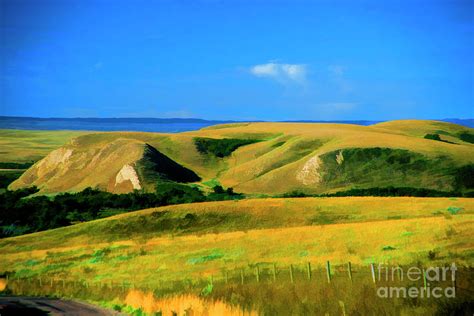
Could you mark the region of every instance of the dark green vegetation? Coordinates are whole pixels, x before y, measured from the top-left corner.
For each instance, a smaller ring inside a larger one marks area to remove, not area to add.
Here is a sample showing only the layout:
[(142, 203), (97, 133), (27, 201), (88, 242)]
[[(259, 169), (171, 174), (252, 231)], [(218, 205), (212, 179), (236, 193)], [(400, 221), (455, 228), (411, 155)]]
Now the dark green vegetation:
[(465, 131), (467, 132), (462, 132), (459, 134), (459, 138), (465, 142), (474, 143), (474, 133), (472, 133)]
[[(323, 179), (322, 183), (328, 188), (352, 187), (356, 186), (360, 188), (372, 188), (376, 182), (378, 187), (408, 187), (442, 191), (467, 191), (474, 187), (460, 187), (456, 183), (455, 177), (459, 172), (460, 168), (449, 157), (441, 156), (433, 159), (408, 150), (374, 147), (376, 148), (351, 148), (330, 152), (321, 156), (323, 163), (321, 174)], [(464, 183), (465, 180), (458, 180)]]
[(251, 139), (239, 139), (227, 138), (219, 139), (207, 138), (195, 137), (194, 142), (196, 149), (202, 154), (210, 154), (215, 156), (219, 158), (223, 158), (228, 156), (234, 151), (238, 148), (242, 146), (259, 142), (259, 140)]
[(440, 135), (436, 133), (433, 134), (427, 134), (423, 137), (426, 139), (434, 140), (448, 143), (453, 144), (455, 143), (445, 140), (441, 139)]
[[(214, 191), (206, 195), (197, 188), (171, 182), (162, 182), (157, 185), (156, 193), (144, 193), (137, 191), (126, 194), (116, 194), (95, 190), (89, 188), (79, 193), (66, 193), (57, 195), (53, 197), (41, 196), (28, 197), (37, 192), (37, 188), (32, 188), (13, 191), (6, 191), (0, 194), (0, 229), (0, 237), (13, 236), (70, 225), (74, 223), (92, 220), (130, 211), (159, 206), (175, 204), (236, 199), (242, 198), (241, 194), (234, 193), (231, 188), (225, 190), (219, 186), (214, 188)], [(140, 227), (136, 227), (137, 231), (140, 231)]]
[(199, 176), (191, 170), (184, 167), (169, 158), (150, 145), (146, 144), (143, 158), (137, 162), (137, 168), (141, 179), (145, 179), (150, 182), (165, 181), (172, 181), (185, 183), (190, 182), (195, 182), (201, 180)]
[(299, 191), (294, 191), (286, 193), (281, 196), (286, 198), (295, 197), (338, 197), (361, 196), (371, 196), (394, 197), (470, 197), (474, 197), (474, 191), (461, 192), (459, 191), (439, 191), (430, 189), (407, 187), (394, 187), (391, 186), (387, 187), (355, 188), (348, 190), (325, 194), (309, 194)]
[(14, 162), (0, 162), (0, 169), (7, 169), (5, 170), (0, 170), (0, 189), (6, 189), (10, 183), (17, 179), (23, 174), (24, 170), (30, 167), (35, 163), (33, 162), (18, 163)]
[(14, 170), (4, 170), (0, 171), (0, 189), (6, 189), (10, 183), (11, 183), (18, 178), (23, 174), (23, 170), (16, 170), (12, 169)]
[(441, 141), (441, 139), (439, 135), (440, 134), (427, 134), (423, 137), (426, 139)]
[(474, 190), (474, 166), (473, 164), (469, 164), (462, 167), (456, 170), (455, 175), (455, 187), (459, 190)]
[(354, 189), (327, 194), (321, 196), (333, 197), (354, 196), (384, 196), (388, 197), (401, 196), (424, 197), (474, 197), (474, 191), (466, 192), (463, 193), (454, 191), (440, 191), (428, 189), (421, 188), (405, 187), (390, 187), (380, 188), (374, 187), (376, 188)]
[(35, 163), (33, 162), (18, 163), (14, 162), (0, 162), (0, 169), (26, 169), (30, 167)]

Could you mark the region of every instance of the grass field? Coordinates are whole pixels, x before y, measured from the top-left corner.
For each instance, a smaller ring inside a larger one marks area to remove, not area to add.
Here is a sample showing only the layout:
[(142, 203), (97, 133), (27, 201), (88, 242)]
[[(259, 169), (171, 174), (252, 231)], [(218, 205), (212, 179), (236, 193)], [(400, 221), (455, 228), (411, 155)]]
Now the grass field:
[(150, 281), (149, 275), (155, 275), (157, 280), (192, 278), (219, 273), (223, 268), (236, 268), (261, 262), (298, 263), (310, 261), (320, 265), (329, 260), (335, 263), (353, 262), (357, 264), (367, 264), (371, 262), (392, 262), (402, 264), (419, 261), (428, 262), (428, 251), (436, 252), (436, 261), (456, 259), (460, 263), (467, 264), (472, 262), (473, 249), (471, 241), (473, 237), (474, 203), (473, 199), (419, 198), (329, 198), (269, 199), (203, 203), (172, 206), (129, 213), (73, 226), (12, 238), (2, 239), (0, 245), (3, 259), (0, 264), (0, 271), (13, 270), (19, 275), (26, 276), (41, 274), (51, 274), (79, 278), (86, 277), (93, 280), (119, 280), (133, 278), (139, 285)]
[(44, 157), (53, 150), (58, 148), (69, 142), (72, 138), (87, 134), (87, 132), (77, 131), (50, 131), (10, 130), (0, 129), (0, 162), (17, 162), (15, 163), (36, 161)]
[[(340, 198), (263, 199), (187, 204), (144, 210), (34, 234), (0, 240), (1, 261), (0, 272), (10, 272), (13, 278), (51, 278), (68, 282), (80, 280), (95, 283), (125, 282), (139, 288), (157, 289), (154, 294), (160, 295), (159, 289), (178, 280), (199, 284), (212, 277), (217, 284), (223, 283), (224, 271), (234, 272), (244, 268), (247, 278), (257, 266), (263, 271), (276, 263), (280, 269), (287, 269), (291, 263), (297, 269), (304, 269), (307, 262), (311, 262), (315, 270), (322, 269), (328, 260), (335, 265), (343, 265), (350, 261), (359, 269), (367, 269), (369, 263), (435, 265), (443, 265), (455, 262), (460, 266), (472, 266), (474, 251), (473, 243), (474, 200), (461, 198), (397, 198), (352, 197)], [(285, 288), (272, 289), (254, 284), (242, 293), (242, 299), (236, 301), (252, 305), (246, 293), (259, 289), (267, 291), (279, 291)], [(231, 302), (223, 287), (215, 297)], [(347, 298), (351, 296), (340, 285)], [(117, 302), (113, 295), (108, 300)], [(193, 295), (200, 295), (194, 289)]]

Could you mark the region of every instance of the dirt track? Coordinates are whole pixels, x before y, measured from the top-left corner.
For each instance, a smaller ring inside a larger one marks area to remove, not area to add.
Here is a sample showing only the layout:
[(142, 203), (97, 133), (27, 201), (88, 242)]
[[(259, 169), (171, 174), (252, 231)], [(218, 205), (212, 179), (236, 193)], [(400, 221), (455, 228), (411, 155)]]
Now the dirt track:
[(79, 315), (83, 316), (94, 315), (125, 315), (117, 312), (108, 310), (85, 303), (74, 301), (47, 298), (27, 297), (0, 297), (0, 316), (13, 315)]

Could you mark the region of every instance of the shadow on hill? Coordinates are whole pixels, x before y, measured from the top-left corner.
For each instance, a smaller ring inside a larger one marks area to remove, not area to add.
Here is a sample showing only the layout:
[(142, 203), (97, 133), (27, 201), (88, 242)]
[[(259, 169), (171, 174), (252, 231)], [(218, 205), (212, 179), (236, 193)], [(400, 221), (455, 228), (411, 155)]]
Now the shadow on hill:
[(141, 178), (146, 180), (148, 182), (155, 182), (158, 180), (167, 180), (184, 183), (200, 181), (201, 179), (195, 172), (184, 167), (160, 152), (155, 148), (148, 144), (145, 144), (144, 154), (142, 159), (137, 162), (137, 168)]

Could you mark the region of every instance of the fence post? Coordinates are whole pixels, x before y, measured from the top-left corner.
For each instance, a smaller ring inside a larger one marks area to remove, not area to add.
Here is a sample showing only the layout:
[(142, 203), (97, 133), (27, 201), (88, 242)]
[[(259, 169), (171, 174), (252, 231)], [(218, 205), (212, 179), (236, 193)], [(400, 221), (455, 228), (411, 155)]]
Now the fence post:
[(351, 262), (348, 262), (348, 275), (351, 282), (351, 283), (353, 282), (352, 275)]
[(242, 268), (240, 271), (241, 281), (242, 286), (244, 283), (244, 272)]
[(311, 264), (309, 261), (307, 264), (307, 274), (308, 280), (311, 280), (312, 276)]
[(62, 284), (63, 290), (65, 287), (65, 281), (66, 280), (62, 279)]
[(225, 283), (228, 284), (228, 272), (226, 269), (225, 274)]
[(293, 266), (292, 263), (291, 265), (290, 263), (290, 279), (291, 283), (294, 283)]
[(39, 279), (39, 284), (42, 288), (42, 280), (40, 276)]
[(376, 283), (376, 279), (375, 272), (374, 264), (372, 263), (371, 262), (370, 266), (372, 278), (374, 284)]
[(260, 282), (260, 274), (259, 267), (257, 264), (256, 269), (256, 278), (257, 282)]
[(331, 281), (331, 274), (330, 261), (327, 261), (326, 268), (327, 274), (327, 278), (329, 284)]
[(50, 286), (53, 287), (53, 280), (51, 277), (50, 282)]
[(273, 277), (273, 281), (276, 282), (276, 274), (277, 276), (276, 269), (276, 263), (273, 263), (273, 267), (272, 271)]
[(426, 272), (424, 268), (422, 268), (423, 276), (423, 285), (426, 292), (427, 289), (427, 285)]
[(339, 304), (342, 310), (342, 315), (345, 316), (346, 316), (346, 310), (345, 305), (343, 301), (339, 301)]

